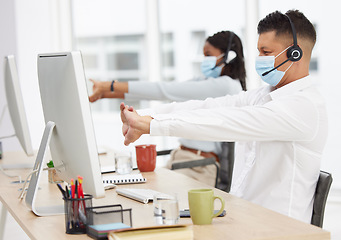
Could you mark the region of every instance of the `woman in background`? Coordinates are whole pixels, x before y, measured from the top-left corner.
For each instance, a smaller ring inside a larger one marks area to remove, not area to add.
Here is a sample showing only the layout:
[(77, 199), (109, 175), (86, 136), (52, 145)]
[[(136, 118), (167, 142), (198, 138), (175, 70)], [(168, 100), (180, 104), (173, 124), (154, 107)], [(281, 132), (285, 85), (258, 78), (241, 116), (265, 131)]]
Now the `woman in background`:
[[(202, 72), (205, 77), (182, 82), (156, 82), (134, 81), (127, 82), (109, 81), (97, 81), (90, 79), (93, 83), (93, 93), (89, 98), (91, 103), (103, 98), (119, 98), (129, 100), (167, 100), (174, 101), (203, 100), (209, 97), (217, 97), (236, 94), (243, 90), (247, 90), (245, 81), (246, 75), (244, 59), (243, 48), (240, 38), (231, 31), (221, 31), (207, 38), (203, 48), (203, 52), (205, 57), (201, 65)], [(222, 150), (220, 142), (212, 142), (183, 139), (179, 139), (180, 147), (172, 151), (171, 155), (170, 164), (175, 161), (187, 160), (197, 160), (203, 158), (208, 158), (215, 157), (217, 161)], [(215, 182), (216, 170), (214, 166), (209, 166), (205, 167), (198, 167), (190, 169), (182, 169), (178, 171), (207, 184), (214, 186)]]

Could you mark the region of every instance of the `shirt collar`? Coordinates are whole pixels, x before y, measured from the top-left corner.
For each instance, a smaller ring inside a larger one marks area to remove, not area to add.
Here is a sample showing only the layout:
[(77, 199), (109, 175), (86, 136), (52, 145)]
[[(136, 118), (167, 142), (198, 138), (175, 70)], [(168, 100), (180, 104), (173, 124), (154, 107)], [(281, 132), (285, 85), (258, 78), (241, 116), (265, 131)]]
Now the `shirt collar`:
[(315, 82), (309, 75), (305, 77), (294, 81), (288, 84), (269, 93), (269, 94), (273, 100), (274, 99), (283, 96), (292, 94), (302, 90), (306, 88), (310, 87), (315, 84)]

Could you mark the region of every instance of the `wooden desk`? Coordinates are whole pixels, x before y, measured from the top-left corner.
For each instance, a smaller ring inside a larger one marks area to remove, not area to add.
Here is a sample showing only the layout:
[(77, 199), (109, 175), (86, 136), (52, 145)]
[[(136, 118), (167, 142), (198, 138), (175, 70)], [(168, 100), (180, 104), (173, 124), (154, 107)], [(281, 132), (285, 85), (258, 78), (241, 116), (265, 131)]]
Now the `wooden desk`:
[[(195, 224), (193, 227), (195, 239), (227, 239), (231, 240), (260, 239), (312, 240), (323, 239), (330, 239), (330, 233), (312, 225), (303, 223), (233, 196), (215, 188), (215, 194), (222, 196), (225, 200), (225, 208), (227, 212), (227, 216), (213, 219), (212, 225), (199, 226)], [(0, 199), (3, 204), (31, 239), (88, 239), (87, 235), (73, 235), (65, 234), (64, 216), (36, 217), (25, 205), (24, 201), (19, 202), (18, 197), (18, 186), (10, 183), (11, 179), (1, 174)], [(167, 193), (178, 192), (180, 208), (188, 208), (187, 193), (188, 189), (208, 187), (187, 177), (165, 169), (158, 169), (154, 172), (142, 174), (147, 178), (147, 183), (126, 185), (119, 185), (118, 188), (149, 188)], [(132, 208), (133, 222), (134, 227), (146, 226), (154, 224), (153, 211), (152, 203), (146, 204), (142, 204), (136, 201), (117, 195), (115, 190), (106, 191), (106, 197), (101, 199), (94, 199), (93, 204), (95, 206), (121, 203), (124, 208)], [(63, 204), (60, 193), (54, 184), (48, 184), (45, 175), (41, 182), (38, 198), (42, 204), (47, 203), (54, 205), (59, 203)], [(30, 171), (26, 170), (15, 171), (8, 169), (8, 173), (19, 173), (24, 177)], [(191, 223), (191, 219), (181, 219), (179, 223)], [(218, 200), (216, 208), (220, 208)]]

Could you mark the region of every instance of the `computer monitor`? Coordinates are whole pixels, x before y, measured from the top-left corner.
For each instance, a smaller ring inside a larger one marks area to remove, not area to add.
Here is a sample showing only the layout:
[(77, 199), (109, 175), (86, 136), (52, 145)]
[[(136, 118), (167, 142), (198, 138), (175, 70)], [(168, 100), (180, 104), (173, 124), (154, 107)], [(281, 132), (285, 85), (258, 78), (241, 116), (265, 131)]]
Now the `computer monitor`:
[[(34, 170), (41, 169), (41, 164), (43, 160), (38, 158), (44, 158), (45, 153), (40, 150), (46, 147), (49, 141), (50, 151), (55, 168), (63, 180), (70, 183), (71, 178), (77, 179), (78, 174), (84, 178), (83, 182), (84, 192), (91, 194), (96, 198), (104, 197), (104, 191), (96, 142), (88, 98), (86, 83), (81, 52), (72, 52), (48, 54), (38, 54), (38, 75), (41, 98), (43, 110), (46, 126), (41, 145)], [(39, 176), (32, 175), (26, 198), (26, 202), (32, 206), (34, 201), (34, 197), (31, 192), (36, 189), (39, 182)], [(35, 213), (38, 215), (47, 215), (44, 209), (43, 214)]]
[(5, 90), (8, 108), (13, 126), (14, 127), (15, 135), (19, 141), (23, 149), (28, 156), (33, 156), (33, 151), (31, 139), (27, 121), (25, 109), (19, 79), (15, 59), (13, 55), (5, 56), (4, 63), (4, 76)]

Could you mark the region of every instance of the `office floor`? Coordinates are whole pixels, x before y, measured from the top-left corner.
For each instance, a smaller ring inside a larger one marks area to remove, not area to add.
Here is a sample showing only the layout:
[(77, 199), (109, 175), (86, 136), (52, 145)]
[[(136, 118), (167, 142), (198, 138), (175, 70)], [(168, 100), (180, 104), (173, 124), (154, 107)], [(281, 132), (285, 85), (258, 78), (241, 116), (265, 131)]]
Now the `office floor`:
[[(340, 226), (341, 218), (341, 191), (331, 191), (328, 200), (325, 211), (324, 225), (324, 229), (330, 231), (332, 240), (337, 240), (341, 239), (341, 230)], [(29, 238), (25, 233), (19, 226), (10, 214), (7, 215), (7, 220), (5, 228), (4, 240), (10, 240), (8, 239), (15, 240), (28, 240)]]

